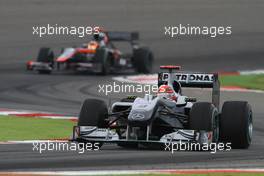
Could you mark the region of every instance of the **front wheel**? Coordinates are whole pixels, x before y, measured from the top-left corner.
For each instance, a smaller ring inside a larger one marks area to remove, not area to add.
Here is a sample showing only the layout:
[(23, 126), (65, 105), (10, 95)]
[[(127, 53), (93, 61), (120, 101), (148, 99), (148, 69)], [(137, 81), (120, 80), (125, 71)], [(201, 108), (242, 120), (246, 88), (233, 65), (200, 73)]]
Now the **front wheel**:
[[(95, 99), (86, 99), (83, 103), (79, 116), (78, 122), (78, 126), (95, 126), (99, 128), (107, 128), (108, 123), (107, 125), (106, 119), (108, 118), (108, 110), (106, 105), (104, 101)], [(86, 141), (85, 142), (87, 143), (91, 143), (92, 145), (96, 145), (95, 144), (100, 148), (103, 144), (102, 142)], [(84, 142), (85, 141), (78, 141), (80, 142)]]
[(83, 103), (79, 116), (78, 122), (78, 126), (96, 126), (100, 128), (105, 128), (107, 127), (107, 123), (106, 120), (108, 116), (108, 110), (106, 105), (104, 101), (95, 99), (86, 99)]
[[(46, 47), (41, 47), (43, 48), (40, 48), (37, 59), (37, 63), (38, 62), (42, 63), (47, 64), (53, 69), (54, 63), (54, 53), (51, 49)], [(37, 71), (39, 72), (37, 73), (42, 74), (51, 74), (52, 70), (46, 69), (41, 70), (43, 69)]]

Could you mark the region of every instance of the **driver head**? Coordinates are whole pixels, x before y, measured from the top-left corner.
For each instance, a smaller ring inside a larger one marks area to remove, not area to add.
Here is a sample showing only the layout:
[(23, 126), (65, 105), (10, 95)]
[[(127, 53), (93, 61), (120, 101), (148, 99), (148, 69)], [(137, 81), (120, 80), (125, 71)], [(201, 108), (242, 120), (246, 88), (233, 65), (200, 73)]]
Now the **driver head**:
[(168, 85), (161, 85), (158, 90), (157, 96), (159, 97), (166, 98), (172, 100), (177, 101), (178, 94), (174, 91), (172, 87)]
[(93, 35), (95, 41), (100, 41), (104, 40), (106, 36), (104, 32), (100, 32), (95, 34), (94, 33), (94, 37)]

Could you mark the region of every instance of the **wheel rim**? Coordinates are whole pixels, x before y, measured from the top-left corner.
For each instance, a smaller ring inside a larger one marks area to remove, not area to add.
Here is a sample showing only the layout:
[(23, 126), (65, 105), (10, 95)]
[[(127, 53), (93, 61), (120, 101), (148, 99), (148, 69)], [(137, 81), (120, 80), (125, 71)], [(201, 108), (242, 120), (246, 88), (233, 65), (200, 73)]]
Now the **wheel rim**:
[(249, 118), (248, 131), (248, 139), (250, 143), (252, 138), (253, 132), (253, 125), (252, 116), (252, 112), (249, 113)]

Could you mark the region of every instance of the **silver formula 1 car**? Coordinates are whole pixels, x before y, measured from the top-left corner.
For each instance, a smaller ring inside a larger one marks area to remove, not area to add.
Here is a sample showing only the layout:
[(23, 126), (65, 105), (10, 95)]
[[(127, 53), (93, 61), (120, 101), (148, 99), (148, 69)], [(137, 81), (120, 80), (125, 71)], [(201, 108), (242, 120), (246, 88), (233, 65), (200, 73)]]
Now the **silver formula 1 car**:
[[(95, 99), (88, 99), (84, 101), (80, 113), (78, 123), (73, 130), (73, 141), (94, 143), (95, 142), (102, 144), (107, 142), (116, 143), (120, 146), (125, 147), (150, 146), (157, 144), (162, 145), (171, 142), (178, 142), (207, 144), (214, 143), (229, 143), (234, 148), (247, 148), (251, 145), (253, 125), (251, 106), (245, 101), (230, 101), (224, 102), (221, 112), (219, 108), (220, 90), (220, 84), (218, 78), (218, 74), (196, 73), (186, 73), (178, 71), (174, 72), (180, 68), (176, 66), (161, 66), (161, 69), (167, 69), (167, 73), (163, 71), (159, 73), (158, 82), (160, 88), (157, 95), (146, 95), (142, 98), (133, 96), (122, 99), (118, 102), (115, 102), (109, 109), (103, 101)], [(203, 88), (212, 88), (212, 102), (200, 102), (195, 98), (182, 95), (182, 87)], [(166, 92), (166, 86), (173, 88)], [(172, 98), (168, 97), (168, 93), (173, 94)]]

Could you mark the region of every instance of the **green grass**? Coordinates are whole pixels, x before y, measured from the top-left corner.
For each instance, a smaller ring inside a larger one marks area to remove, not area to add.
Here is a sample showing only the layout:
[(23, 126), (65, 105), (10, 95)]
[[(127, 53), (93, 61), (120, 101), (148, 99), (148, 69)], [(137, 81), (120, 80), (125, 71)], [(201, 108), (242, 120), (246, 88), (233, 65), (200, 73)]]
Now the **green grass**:
[(208, 173), (206, 174), (129, 174), (125, 175), (127, 174), (115, 175), (110, 175), (113, 176), (264, 176), (264, 173)]
[(59, 120), (51, 119), (35, 118), (19, 117), (5, 116), (0, 116), (0, 141), (17, 140), (24, 140), (45, 139), (50, 139), (69, 138), (72, 132), (72, 129), (75, 123), (71, 121), (67, 120)]
[(222, 86), (237, 86), (250, 89), (255, 89), (264, 90), (264, 74), (260, 74), (256, 75), (238, 75), (224, 76), (226, 75), (220, 76), (221, 87)]

